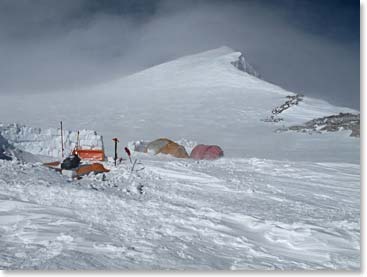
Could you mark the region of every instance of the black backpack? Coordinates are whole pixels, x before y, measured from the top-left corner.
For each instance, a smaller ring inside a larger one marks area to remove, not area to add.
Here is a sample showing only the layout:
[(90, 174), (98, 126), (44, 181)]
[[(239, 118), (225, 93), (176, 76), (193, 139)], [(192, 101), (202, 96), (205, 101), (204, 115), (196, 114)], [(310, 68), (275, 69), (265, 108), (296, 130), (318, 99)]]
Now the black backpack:
[(79, 155), (72, 155), (64, 159), (64, 160), (61, 164), (61, 169), (65, 169), (68, 170), (76, 168), (79, 166), (81, 159), (77, 156)]

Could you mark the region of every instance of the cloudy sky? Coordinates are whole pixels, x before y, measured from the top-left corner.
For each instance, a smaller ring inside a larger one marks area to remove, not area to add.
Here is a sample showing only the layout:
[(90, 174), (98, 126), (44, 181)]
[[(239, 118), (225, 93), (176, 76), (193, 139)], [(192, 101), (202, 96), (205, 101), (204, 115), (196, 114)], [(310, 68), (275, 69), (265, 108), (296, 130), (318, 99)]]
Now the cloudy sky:
[(90, 85), (119, 77), (185, 55), (219, 47), (225, 45), (245, 53), (249, 60), (265, 79), (293, 91), (326, 99), (332, 103), (359, 109), (360, 11), (359, 1), (343, 0), (214, 0), (139, 0), (132, 1), (104, 0), (0, 0), (0, 94), (20, 93), (51, 92), (57, 89)]

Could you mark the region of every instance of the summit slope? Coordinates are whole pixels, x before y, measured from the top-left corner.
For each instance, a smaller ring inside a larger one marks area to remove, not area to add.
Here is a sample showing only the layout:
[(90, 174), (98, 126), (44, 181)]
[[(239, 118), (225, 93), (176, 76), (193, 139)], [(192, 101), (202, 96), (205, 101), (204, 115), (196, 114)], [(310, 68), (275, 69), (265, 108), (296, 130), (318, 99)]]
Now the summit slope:
[[(44, 128), (57, 127), (59, 121), (63, 120), (66, 128), (75, 130), (82, 129), (92, 129), (103, 135), (106, 141), (110, 141), (113, 137), (119, 137), (121, 141), (125, 142), (143, 139), (152, 140), (161, 137), (168, 137), (175, 140), (185, 139), (195, 142), (221, 145), (228, 157), (251, 157), (277, 159), (332, 161), (347, 161), (359, 163), (359, 145), (354, 138), (348, 138), (348, 132), (308, 136), (296, 133), (275, 134), (276, 129), (293, 124), (299, 124), (316, 118), (344, 112), (357, 112), (347, 108), (333, 106), (322, 100), (305, 97), (303, 102), (289, 109), (282, 114), (284, 121), (275, 124), (261, 121), (271, 115), (273, 109), (286, 101), (286, 96), (295, 94), (237, 69), (232, 63), (242, 55), (227, 47), (222, 47), (207, 52), (186, 56), (170, 62), (164, 63), (126, 77), (89, 88), (33, 95), (2, 95), (0, 103), (0, 118), (7, 123), (17, 122), (31, 126)], [(106, 143), (106, 149), (112, 154), (112, 144)]]

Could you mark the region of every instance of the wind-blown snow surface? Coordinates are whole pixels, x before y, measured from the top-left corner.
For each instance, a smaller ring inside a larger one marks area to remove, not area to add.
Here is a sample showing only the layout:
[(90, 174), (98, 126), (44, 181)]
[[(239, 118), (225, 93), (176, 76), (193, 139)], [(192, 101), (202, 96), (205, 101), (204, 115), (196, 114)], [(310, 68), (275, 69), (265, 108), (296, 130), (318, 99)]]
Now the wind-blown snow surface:
[[(359, 166), (350, 164), (317, 163), (303, 162), (298, 163), (255, 159), (223, 159), (213, 162), (197, 162), (164, 157), (151, 158), (143, 157), (144, 170), (130, 174), (127, 164), (115, 168), (108, 164), (112, 171), (103, 182), (100, 176), (91, 176), (79, 181), (68, 182), (67, 178), (40, 166), (25, 165), (0, 161), (0, 219), (1, 223), (0, 230), (0, 267), (4, 268), (91, 269), (300, 269), (358, 269), (360, 264), (359, 201)], [(142, 190), (143, 194), (138, 193), (137, 187)]]
[(68, 178), (38, 164), (23, 164), (16, 161), (0, 161), (0, 268), (131, 269), (338, 269), (358, 270), (360, 266), (360, 186), (359, 139), (350, 137), (348, 132), (309, 135), (298, 133), (274, 133), (280, 126), (301, 123), (314, 118), (353, 110), (333, 106), (323, 101), (306, 97), (304, 101), (281, 114), (285, 121), (274, 123), (260, 121), (270, 115), (273, 108), (285, 102), (286, 96), (292, 93), (242, 72), (230, 64), (241, 55), (226, 47), (169, 62), (113, 82), (83, 90), (31, 96), (0, 96), (0, 119), (7, 123), (16, 122), (42, 128), (56, 127), (61, 119), (67, 129), (94, 129), (105, 137), (105, 145), (111, 154), (112, 144), (106, 142), (116, 136), (121, 140), (120, 149), (130, 141), (143, 139), (150, 140), (165, 136), (179, 141), (189, 149), (196, 143), (219, 144), (224, 150), (225, 158), (215, 161), (192, 161), (133, 153), (141, 162), (132, 173), (127, 161), (115, 168), (110, 161), (104, 165), (111, 169), (104, 181), (101, 175), (85, 177), (81, 180), (70, 182)]

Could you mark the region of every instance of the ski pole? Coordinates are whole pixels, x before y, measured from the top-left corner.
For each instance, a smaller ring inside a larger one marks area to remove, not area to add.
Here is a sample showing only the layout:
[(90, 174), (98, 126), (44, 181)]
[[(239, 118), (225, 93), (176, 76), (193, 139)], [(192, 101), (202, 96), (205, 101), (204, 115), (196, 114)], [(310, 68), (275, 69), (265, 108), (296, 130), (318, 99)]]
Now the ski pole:
[(115, 148), (114, 163), (116, 167), (117, 163), (116, 165), (117, 162), (117, 157), (118, 159), (117, 152), (117, 143), (120, 141), (116, 138), (111, 139), (115, 142)]

